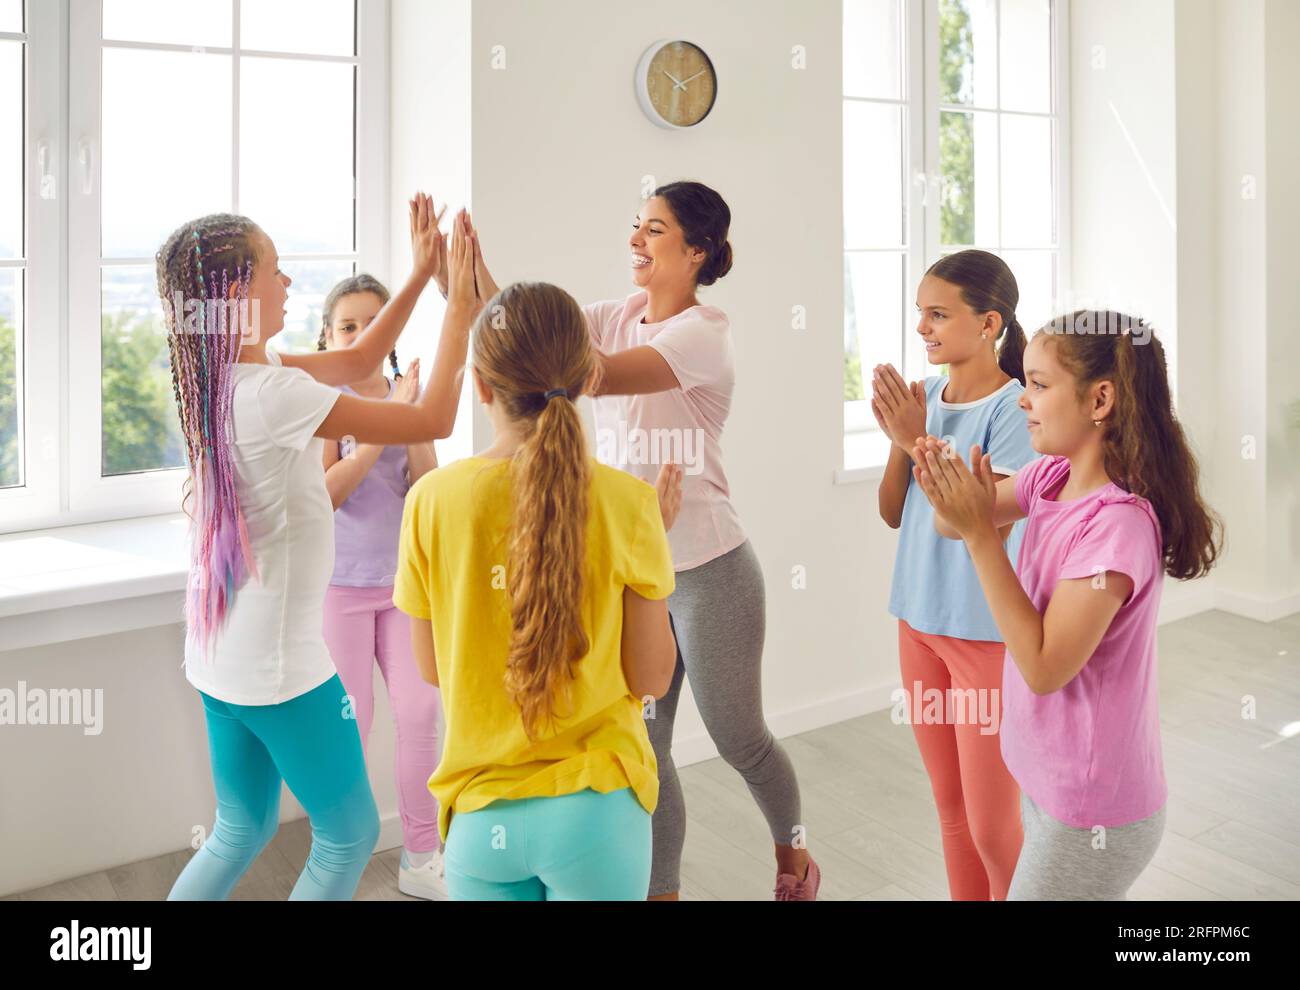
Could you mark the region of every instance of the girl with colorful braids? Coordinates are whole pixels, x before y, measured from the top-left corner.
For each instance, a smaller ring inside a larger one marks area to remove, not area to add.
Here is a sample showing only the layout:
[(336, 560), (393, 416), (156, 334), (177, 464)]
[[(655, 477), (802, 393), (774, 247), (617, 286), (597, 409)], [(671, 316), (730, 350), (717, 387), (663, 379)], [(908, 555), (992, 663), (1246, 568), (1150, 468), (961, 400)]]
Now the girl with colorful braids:
[[(1024, 839), (1007, 900), (1121, 900), (1158, 849), (1165, 825), (1167, 790), (1161, 750), (1156, 659), (1156, 628), (1164, 575), (1183, 580), (1208, 574), (1222, 547), (1221, 523), (1199, 492), (1197, 461), (1173, 412), (1163, 345), (1144, 321), (1115, 312), (1080, 311), (1053, 321), (1035, 334), (1024, 353), (1026, 390), (1019, 398), (1038, 460), (999, 482), (989, 453), (972, 444), (969, 467), (936, 436), (919, 436), (912, 450), (913, 476), (933, 507), (939, 535), (963, 541), (1006, 647), (1000, 744), (1004, 763), (1020, 787)], [(1013, 570), (996, 528), (1027, 518), (1017, 569)]]
[[(445, 896), (436, 802), (426, 785), (438, 762), (439, 689), (421, 678), (411, 650), (411, 620), (394, 606), (392, 595), (403, 506), (409, 487), (438, 465), (432, 442), (403, 445), (328, 443), (324, 445), (325, 482), (334, 508), (335, 563), (324, 605), (324, 637), (343, 684), (352, 701), (364, 751), (367, 745), (374, 714), (373, 674), (376, 662), (386, 682), (396, 730), (395, 768), (403, 841), (397, 887), (405, 894), (432, 899)], [(318, 350), (343, 350), (354, 346), (391, 298), (385, 286), (368, 274), (357, 274), (338, 283), (325, 299)], [(411, 404), (419, 398), (419, 359), (412, 361), (404, 376), (399, 374), (396, 351), (388, 356), (395, 380), (387, 379), (381, 361), (362, 380), (340, 387), (344, 393)]]
[[(322, 636), (322, 605), (333, 563), (333, 513), (323, 474), (323, 441), (353, 436), (370, 443), (417, 443), (449, 435), (454, 425), (470, 323), (477, 312), (467, 215), (458, 215), (449, 258), (430, 199), (420, 193), (409, 205), (414, 268), (408, 281), (351, 348), (323, 353), (280, 355), (266, 345), (282, 328), (290, 279), (280, 270), (274, 242), (248, 218), (221, 213), (187, 223), (170, 236), (157, 254), (158, 288), (168, 326), (175, 395), (191, 471), (185, 504), (192, 523), (191, 567), (187, 591), (185, 668), (204, 705), (217, 806), (214, 829), (172, 886), (171, 899), (225, 899), (278, 827), (281, 784), (286, 782), (312, 821), (312, 849), (290, 899), (350, 899), (378, 838), (379, 821), (351, 708)], [(341, 393), (336, 386), (363, 379), (390, 351), (424, 288), (447, 258), (449, 299), (431, 385), (417, 403), (379, 401)]]

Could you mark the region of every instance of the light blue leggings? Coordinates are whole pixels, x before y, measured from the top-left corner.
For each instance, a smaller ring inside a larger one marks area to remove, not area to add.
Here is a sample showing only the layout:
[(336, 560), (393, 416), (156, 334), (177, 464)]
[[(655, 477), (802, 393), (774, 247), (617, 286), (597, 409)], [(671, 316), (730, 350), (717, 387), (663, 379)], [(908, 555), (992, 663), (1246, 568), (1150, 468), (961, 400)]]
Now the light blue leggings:
[(309, 857), (289, 899), (293, 900), (350, 900), (378, 839), (380, 822), (366, 770), (360, 738), (338, 674), (311, 691), (277, 705), (249, 706), (224, 703), (201, 692), (207, 720), (211, 763), (217, 802), (216, 817), (211, 834), (183, 870), (169, 894), (168, 900), (224, 900), (278, 829), (282, 780), (306, 810), (313, 830)]
[(481, 810), (453, 815), (445, 847), (445, 876), (451, 900), (644, 900), (648, 894), (652, 848), (651, 816), (642, 807), (629, 787), (604, 794), (588, 789), (565, 795), (496, 801)]

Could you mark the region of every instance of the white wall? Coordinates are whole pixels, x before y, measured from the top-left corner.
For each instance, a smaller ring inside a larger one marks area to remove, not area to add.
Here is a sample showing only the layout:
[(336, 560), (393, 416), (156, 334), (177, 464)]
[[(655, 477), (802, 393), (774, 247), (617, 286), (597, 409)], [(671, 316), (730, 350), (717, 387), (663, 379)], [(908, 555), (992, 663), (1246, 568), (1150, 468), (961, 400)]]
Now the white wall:
[(1267, 621), (1300, 608), (1300, 512), (1294, 450), (1298, 432), (1288, 423), (1287, 404), (1299, 395), (1292, 370), (1300, 356), (1293, 302), (1300, 212), (1293, 183), (1275, 179), (1297, 174), (1294, 116), (1284, 101), (1300, 82), (1287, 31), (1295, 27), (1297, 4), (1271, 0), (1072, 0), (1071, 9), (1073, 287), (1077, 297), (1119, 308), (1131, 306), (1152, 319), (1167, 346), (1179, 415), (1200, 459), (1204, 494), (1225, 519), (1226, 552), (1210, 578), (1192, 583), (1166, 582), (1167, 613), (1216, 606)]
[[(1300, 314), (1296, 299), (1300, 273), (1300, 118), (1293, 99), (1300, 90), (1300, 62), (1294, 48), (1300, 35), (1300, 4), (1292, 0), (1267, 0), (1265, 11), (1264, 113), (1267, 122), (1265, 170), (1267, 178), (1265, 209), (1267, 264), (1267, 310), (1268, 358), (1265, 381), (1267, 400), (1267, 464), (1266, 497), (1269, 507), (1268, 571), (1271, 581), (1265, 593), (1271, 600), (1300, 594), (1300, 461), (1295, 454), (1300, 440), (1300, 385), (1296, 372), (1300, 365)], [(1293, 596), (1293, 608), (1300, 608)]]
[(1295, 239), (1300, 213), (1293, 177), (1300, 174), (1294, 112), (1285, 101), (1300, 85), (1300, 70), (1291, 50), (1300, 12), (1289, 0), (1180, 0), (1177, 9), (1180, 180), (1179, 279), (1184, 332), (1193, 335), (1198, 388), (1180, 396), (1210, 444), (1208, 491), (1227, 528), (1226, 552), (1213, 578), (1216, 605), (1261, 619), (1272, 619), (1300, 608), (1300, 476), (1293, 451), (1300, 434), (1290, 422), (1288, 406), (1300, 397), (1293, 370), (1300, 358), (1299, 329), (1293, 298), (1300, 256)]
[(1170, 343), (1171, 361), (1176, 353), (1177, 321), (1175, 266), (1176, 150), (1175, 146), (1173, 46), (1173, 0), (1071, 0), (1071, 167), (1072, 299), (1058, 301), (1065, 308), (1100, 306), (1137, 313), (1150, 320)]
[[(405, 202), (417, 189), (434, 196), (435, 206), (449, 205), (442, 228), (450, 232), (456, 211), (470, 202), (470, 0), (391, 0), (390, 97), (390, 187), (394, 198), (391, 246), (392, 270), (390, 277), (395, 288), (409, 273), (411, 254)], [(444, 307), (440, 293), (431, 285), (418, 303), (399, 346), (404, 354), (420, 356), (425, 382), (432, 371)], [(454, 436), (435, 445), (442, 464), (460, 459), (473, 453), (472, 422), (475, 404), (470, 389), (463, 390)]]

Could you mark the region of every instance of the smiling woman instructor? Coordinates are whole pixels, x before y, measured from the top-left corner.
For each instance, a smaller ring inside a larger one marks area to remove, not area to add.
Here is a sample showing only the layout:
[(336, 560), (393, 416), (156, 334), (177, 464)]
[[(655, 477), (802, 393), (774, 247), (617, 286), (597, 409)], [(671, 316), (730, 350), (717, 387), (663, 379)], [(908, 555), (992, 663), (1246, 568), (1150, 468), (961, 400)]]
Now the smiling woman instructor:
[[(759, 562), (731, 504), (719, 445), (735, 385), (729, 318), (720, 308), (698, 303), (697, 288), (713, 284), (731, 269), (730, 211), (720, 194), (697, 182), (677, 182), (657, 188), (638, 213), (629, 242), (635, 292), (626, 298), (583, 306), (603, 373), (593, 405), (598, 435), (673, 436), (675, 449), (696, 451), (697, 462), (683, 479), (682, 507), (670, 534), (677, 588), (667, 600), (679, 654), (671, 687), (645, 721), (659, 766), (660, 798), (653, 820), (652, 899), (677, 899), (685, 822), (684, 800), (671, 755), (674, 718), (683, 678), (687, 677), (707, 730), (723, 758), (742, 775), (766, 820), (774, 842), (777, 865), (776, 900), (815, 900), (821, 873), (804, 846), (799, 791), (792, 764), (764, 722), (761, 693), (761, 666), (765, 625), (765, 590)], [(653, 484), (661, 464), (658, 450), (640, 458), (637, 445), (600, 445), (613, 464)], [(498, 290), (477, 253), (477, 289), (485, 300)]]

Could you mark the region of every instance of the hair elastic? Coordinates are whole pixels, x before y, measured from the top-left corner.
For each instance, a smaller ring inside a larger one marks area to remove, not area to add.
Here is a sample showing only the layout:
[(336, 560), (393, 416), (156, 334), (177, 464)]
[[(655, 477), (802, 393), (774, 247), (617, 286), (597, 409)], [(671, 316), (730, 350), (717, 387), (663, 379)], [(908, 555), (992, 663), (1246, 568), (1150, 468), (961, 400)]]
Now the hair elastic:
[(566, 388), (556, 388), (545, 393), (544, 400), (549, 403), (551, 399), (557, 396), (561, 396), (568, 397), (568, 393)]

